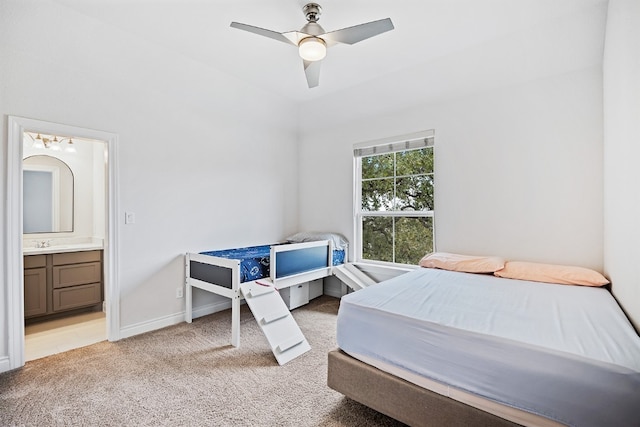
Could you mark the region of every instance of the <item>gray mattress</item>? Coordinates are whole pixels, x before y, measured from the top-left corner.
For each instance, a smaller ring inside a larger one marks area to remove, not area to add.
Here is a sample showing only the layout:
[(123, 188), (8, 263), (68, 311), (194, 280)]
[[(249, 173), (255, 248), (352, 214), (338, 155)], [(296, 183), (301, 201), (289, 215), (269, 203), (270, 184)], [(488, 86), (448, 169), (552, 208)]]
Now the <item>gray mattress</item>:
[(640, 415), (640, 339), (609, 292), (600, 288), (547, 284), (431, 269), (420, 269), (343, 297), (338, 314), (337, 340), (340, 348), (352, 356), (378, 360), (414, 374), (437, 381), (497, 402), (572, 426), (624, 426), (639, 425)]

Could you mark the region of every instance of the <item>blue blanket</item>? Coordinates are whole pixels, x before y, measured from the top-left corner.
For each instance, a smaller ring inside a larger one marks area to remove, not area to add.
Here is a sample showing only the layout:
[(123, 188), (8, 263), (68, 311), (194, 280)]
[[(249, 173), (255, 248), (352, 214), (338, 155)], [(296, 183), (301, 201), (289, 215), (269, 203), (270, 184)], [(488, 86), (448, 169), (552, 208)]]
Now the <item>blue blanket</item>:
[[(200, 254), (238, 260), (240, 261), (240, 281), (245, 282), (265, 278), (270, 276), (270, 249), (272, 245), (263, 245), (257, 246), (202, 252)], [(333, 260), (333, 265), (338, 265), (344, 263), (345, 255), (345, 250), (334, 250), (332, 258)]]
[(270, 264), (270, 249), (271, 245), (264, 245), (259, 246), (240, 248), (203, 252), (202, 254), (230, 259), (235, 259), (240, 260), (241, 282), (256, 280), (267, 277), (269, 277), (270, 272), (269, 268)]

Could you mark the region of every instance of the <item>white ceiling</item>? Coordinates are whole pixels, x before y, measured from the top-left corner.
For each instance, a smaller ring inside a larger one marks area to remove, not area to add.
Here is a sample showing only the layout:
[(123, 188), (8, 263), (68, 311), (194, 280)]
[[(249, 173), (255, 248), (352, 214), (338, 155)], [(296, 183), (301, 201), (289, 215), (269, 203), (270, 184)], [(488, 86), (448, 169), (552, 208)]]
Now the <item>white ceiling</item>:
[(373, 87), (382, 94), (397, 92), (410, 96), (418, 80), (429, 78), (429, 87), (417, 91), (420, 97), (456, 93), (469, 84), (476, 88), (497, 83), (496, 80), (525, 80), (541, 75), (566, 71), (572, 67), (585, 67), (602, 60), (606, 0), (352, 0), (319, 0), (323, 12), (319, 22), (327, 32), (390, 16), (395, 26), (394, 30), (353, 45), (339, 45), (331, 47), (322, 65), (319, 88), (307, 88), (301, 62), (295, 47), (230, 27), (232, 20), (280, 32), (300, 29), (305, 23), (302, 7), (308, 1), (296, 0), (54, 0), (81, 13), (134, 34), (241, 79), (252, 85), (299, 103), (308, 102), (340, 93), (363, 94)]

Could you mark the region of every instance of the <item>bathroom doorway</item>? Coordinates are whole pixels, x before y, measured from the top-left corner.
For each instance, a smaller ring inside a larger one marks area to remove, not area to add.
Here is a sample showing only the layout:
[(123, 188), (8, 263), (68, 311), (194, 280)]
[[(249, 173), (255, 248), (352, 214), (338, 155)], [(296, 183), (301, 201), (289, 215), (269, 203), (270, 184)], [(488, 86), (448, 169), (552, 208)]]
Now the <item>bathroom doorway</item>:
[[(35, 334), (43, 334), (56, 329), (57, 338), (53, 337), (47, 341), (66, 340), (61, 331), (72, 332), (70, 342), (58, 345), (48, 351), (55, 353), (105, 339), (113, 341), (119, 339), (119, 290), (117, 284), (117, 180), (116, 134), (26, 118), (9, 117), (8, 182), (9, 210), (7, 263), (9, 280), (7, 285), (8, 305), (9, 360), (12, 370), (25, 364), (25, 331)], [(43, 199), (52, 212), (39, 220), (24, 217), (25, 209), (34, 200), (28, 193), (31, 170), (49, 172), (56, 169), (44, 182), (55, 182), (44, 186), (54, 192), (54, 196), (38, 194), (35, 200)], [(71, 167), (73, 186), (68, 191), (55, 166), (55, 159)], [(29, 354), (29, 360), (44, 355), (41, 349)], [(51, 319), (49, 325), (32, 320)], [(25, 316), (29, 324), (25, 329)]]
[(25, 362), (96, 343), (107, 339), (104, 297), (103, 251), (106, 232), (106, 181), (105, 142), (68, 135), (50, 135), (26, 130), (23, 135), (23, 246), (25, 338)]

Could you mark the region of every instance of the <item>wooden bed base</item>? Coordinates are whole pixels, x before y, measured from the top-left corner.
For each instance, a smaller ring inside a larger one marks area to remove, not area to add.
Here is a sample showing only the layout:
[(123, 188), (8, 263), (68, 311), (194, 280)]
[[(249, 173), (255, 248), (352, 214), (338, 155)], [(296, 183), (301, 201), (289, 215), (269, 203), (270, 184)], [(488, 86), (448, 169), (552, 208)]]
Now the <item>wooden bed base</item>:
[(418, 386), (355, 359), (338, 349), (328, 352), (328, 376), (327, 383), (329, 387), (362, 404), (411, 426), (483, 427), (504, 426), (519, 426), (512, 422)]

